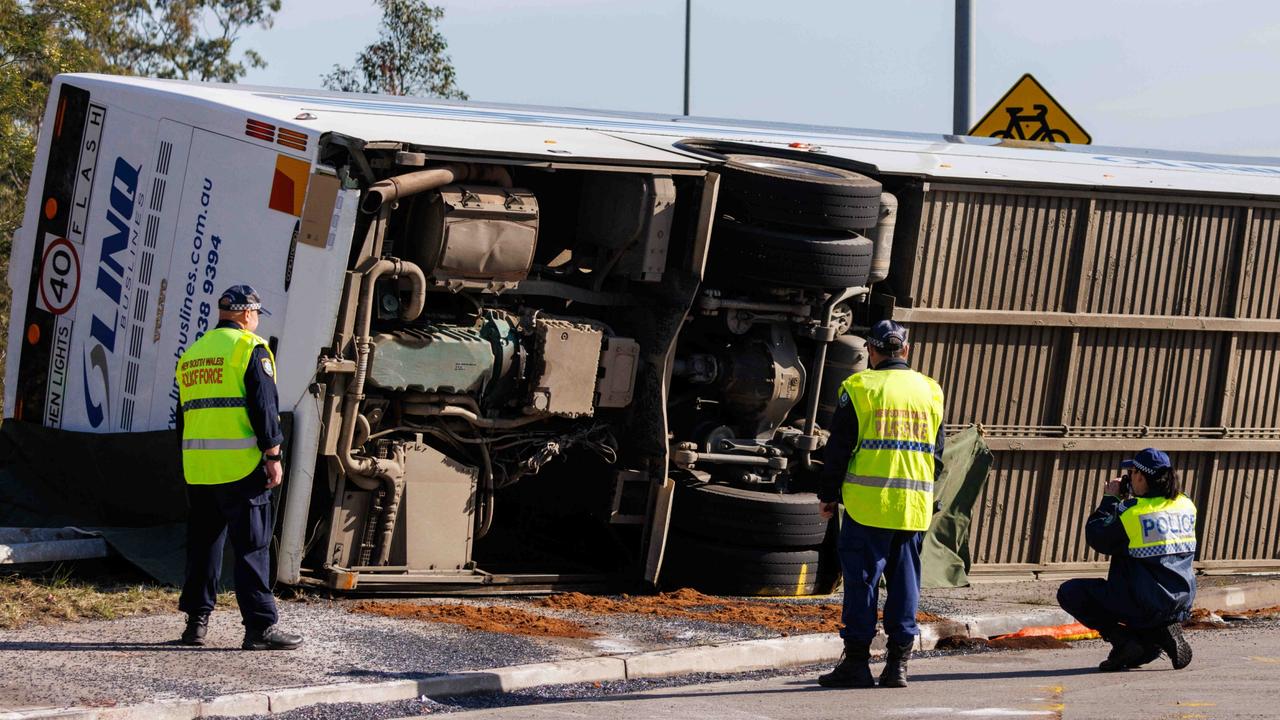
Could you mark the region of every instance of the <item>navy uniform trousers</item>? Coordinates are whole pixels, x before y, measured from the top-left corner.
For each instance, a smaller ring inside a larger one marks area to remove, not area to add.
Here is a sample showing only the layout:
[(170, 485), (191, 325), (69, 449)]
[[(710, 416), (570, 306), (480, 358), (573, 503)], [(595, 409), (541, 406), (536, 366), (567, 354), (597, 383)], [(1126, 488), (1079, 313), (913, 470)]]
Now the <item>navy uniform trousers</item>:
[(897, 644), (912, 642), (919, 632), (916, 622), (920, 582), (920, 552), (923, 532), (895, 530), (865, 526), (851, 519), (847, 513), (841, 519), (841, 529), (837, 547), (843, 571), (844, 591), (841, 637), (848, 640), (871, 641), (876, 633), (878, 597), (878, 585), (882, 575), (885, 579), (887, 591), (883, 615), (884, 628), (890, 642)]
[(1128, 596), (1109, 587), (1107, 579), (1095, 578), (1078, 578), (1065, 581), (1058, 589), (1057, 598), (1060, 606), (1082, 624), (1108, 637), (1120, 623), (1134, 630), (1165, 625), (1178, 619), (1150, 615), (1133, 606)]
[(206, 614), (214, 610), (225, 542), (229, 538), (233, 549), (235, 593), (246, 630), (252, 632), (262, 631), (278, 621), (277, 609), (270, 587), (270, 561), (269, 548), (273, 526), (271, 491), (265, 487), (267, 479), (261, 465), (254, 472), (238, 481), (214, 485), (186, 485), (190, 508), (187, 532), (187, 573), (178, 608), (186, 614)]

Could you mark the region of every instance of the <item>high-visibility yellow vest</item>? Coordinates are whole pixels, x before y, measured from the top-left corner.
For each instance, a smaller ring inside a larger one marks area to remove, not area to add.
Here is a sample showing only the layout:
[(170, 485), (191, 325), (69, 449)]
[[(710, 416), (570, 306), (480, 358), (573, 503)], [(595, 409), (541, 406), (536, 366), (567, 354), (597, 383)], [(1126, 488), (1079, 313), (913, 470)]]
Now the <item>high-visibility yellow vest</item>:
[(232, 482), (245, 477), (257, 467), (263, 456), (248, 415), (244, 377), (255, 347), (266, 347), (273, 377), (275, 360), (264, 340), (253, 333), (237, 328), (215, 328), (200, 338), (180, 357), (176, 372), (183, 421), (182, 454), (185, 479), (188, 484), (208, 485)]
[(1173, 499), (1162, 497), (1138, 498), (1136, 503), (1123, 511), (1120, 518), (1129, 542), (1128, 552), (1131, 557), (1141, 558), (1191, 552), (1196, 552), (1196, 508), (1193, 502), (1183, 494)]
[(853, 520), (866, 526), (902, 530), (927, 530), (930, 524), (933, 508), (933, 486), (935, 470), (934, 446), (943, 417), (943, 393), (935, 380), (913, 370), (863, 370), (847, 378), (841, 387), (855, 410), (858, 423), (858, 439), (847, 469), (842, 492), (845, 510)]

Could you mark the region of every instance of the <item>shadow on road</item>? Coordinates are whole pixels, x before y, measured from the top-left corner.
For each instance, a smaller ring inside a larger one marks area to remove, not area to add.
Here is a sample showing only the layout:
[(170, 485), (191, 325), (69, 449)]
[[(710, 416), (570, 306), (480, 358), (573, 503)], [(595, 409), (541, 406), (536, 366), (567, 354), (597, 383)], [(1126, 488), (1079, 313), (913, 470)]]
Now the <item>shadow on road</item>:
[(340, 677), (356, 679), (365, 679), (372, 678), (388, 680), (425, 680), (440, 676), (447, 673), (433, 673), (418, 671), (402, 671), (372, 670), (360, 668), (350, 668), (352, 669), (337, 670), (326, 673), (331, 677)]
[(1033, 678), (1044, 678), (1093, 674), (1100, 673), (1095, 666), (1065, 669), (1026, 670), (1002, 672), (970, 672), (919, 674), (909, 674), (909, 682), (925, 682), (934, 681)]
[[(591, 702), (609, 702), (639, 699), (675, 699), (695, 697), (699, 698), (729, 696), (762, 696), (824, 691), (828, 690), (816, 684), (816, 674), (812, 677), (798, 677), (785, 683), (790, 687), (753, 690), (669, 693), (657, 693), (641, 691), (589, 698)], [(909, 683), (943, 681), (994, 680), (1024, 678), (1050, 678), (1098, 673), (1095, 667), (1065, 669), (1024, 670), (1003, 672), (968, 672), (915, 674), (909, 676)], [(561, 702), (573, 702), (578, 699), (550, 700), (544, 697), (529, 696), (528, 699), (538, 704)], [(510, 693), (513, 699), (524, 695), (520, 693)]]
[(101, 642), (62, 642), (22, 641), (0, 641), (0, 652), (11, 651), (136, 651), (187, 652), (246, 652), (237, 647), (210, 647), (188, 646), (174, 640), (155, 643)]

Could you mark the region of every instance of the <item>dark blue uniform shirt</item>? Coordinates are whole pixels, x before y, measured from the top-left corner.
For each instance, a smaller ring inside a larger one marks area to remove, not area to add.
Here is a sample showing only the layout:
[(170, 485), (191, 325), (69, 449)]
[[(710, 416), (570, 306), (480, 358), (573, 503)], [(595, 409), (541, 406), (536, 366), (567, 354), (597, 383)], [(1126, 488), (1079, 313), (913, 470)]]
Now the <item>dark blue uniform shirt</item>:
[[(830, 436), (824, 449), (824, 465), (819, 484), (818, 497), (821, 502), (841, 501), (843, 481), (858, 438), (859, 429), (857, 416), (851, 402), (841, 399), (831, 421)], [(940, 474), (942, 467), (942, 456), (945, 439), (943, 429), (940, 425), (934, 445), (935, 472)], [(909, 370), (910, 366), (904, 358), (889, 358), (873, 369), (878, 370)]]

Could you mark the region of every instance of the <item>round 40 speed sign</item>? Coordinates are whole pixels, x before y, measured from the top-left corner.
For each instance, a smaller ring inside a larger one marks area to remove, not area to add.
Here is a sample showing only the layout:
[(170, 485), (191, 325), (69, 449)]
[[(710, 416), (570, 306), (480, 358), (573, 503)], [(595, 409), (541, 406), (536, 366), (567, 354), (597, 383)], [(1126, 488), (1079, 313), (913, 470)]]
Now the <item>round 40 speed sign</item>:
[(80, 278), (80, 262), (74, 245), (65, 238), (58, 238), (47, 246), (43, 255), (39, 289), (42, 302), (51, 314), (60, 315), (68, 311), (74, 304), (78, 294)]

